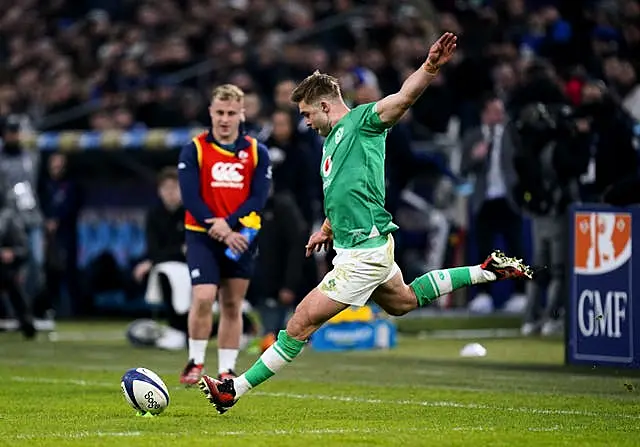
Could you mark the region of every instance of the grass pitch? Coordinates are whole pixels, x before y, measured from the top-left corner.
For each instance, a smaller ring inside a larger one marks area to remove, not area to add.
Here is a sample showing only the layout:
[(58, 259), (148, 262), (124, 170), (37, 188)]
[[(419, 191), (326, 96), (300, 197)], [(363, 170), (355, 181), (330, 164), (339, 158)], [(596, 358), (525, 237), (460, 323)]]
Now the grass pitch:
[[(24, 342), (18, 334), (0, 333), (0, 446), (184, 446), (205, 445), (228, 446), (508, 446), (635, 446), (639, 444), (640, 404), (634, 386), (638, 379), (628, 374), (594, 369), (578, 370), (562, 367), (563, 349), (561, 340), (498, 339), (481, 341), (489, 350), (486, 358), (462, 359), (457, 353), (468, 340), (441, 340), (400, 337), (399, 348), (386, 352), (319, 353), (309, 349), (271, 380), (246, 395), (231, 411), (220, 417), (196, 389), (186, 389), (178, 384), (178, 374), (186, 359), (185, 354), (131, 348), (124, 339), (124, 325), (112, 323), (77, 324), (61, 324), (55, 343), (42, 334), (37, 342)], [(170, 389), (171, 405), (157, 418), (138, 418), (120, 395), (119, 379), (128, 368), (146, 366), (159, 374)], [(240, 358), (241, 370), (249, 366), (256, 358), (246, 354)], [(211, 368), (216, 364), (215, 346), (211, 346), (208, 354)]]

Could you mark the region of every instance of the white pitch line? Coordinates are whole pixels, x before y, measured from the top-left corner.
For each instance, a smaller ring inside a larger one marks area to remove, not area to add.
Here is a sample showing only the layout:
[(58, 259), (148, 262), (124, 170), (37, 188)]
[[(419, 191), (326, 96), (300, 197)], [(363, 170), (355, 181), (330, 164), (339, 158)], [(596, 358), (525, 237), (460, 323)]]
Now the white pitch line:
[[(251, 395), (270, 397), (280, 397), (292, 399), (334, 401), (340, 402), (385, 405), (402, 405), (441, 408), (456, 408), (474, 410), (487, 410), (542, 415), (557, 415), (591, 417), (599, 418), (606, 417), (639, 420), (640, 415), (615, 413), (600, 413), (591, 411), (521, 407), (504, 407), (479, 404), (448, 401), (425, 401), (403, 400), (387, 400), (356, 397), (290, 393), (278, 392), (269, 392), (253, 391)], [(117, 388), (116, 384), (104, 382), (94, 382), (72, 379), (35, 378), (18, 376), (14, 376), (9, 379), (18, 382), (60, 384), (69, 384), (83, 386), (95, 386)]]
[[(388, 433), (425, 431), (425, 428), (387, 429), (363, 428), (344, 428), (328, 429), (312, 429), (288, 430), (282, 429), (255, 431), (221, 431), (211, 432), (205, 431), (185, 433), (170, 432), (154, 433), (147, 433), (151, 436), (174, 437), (184, 436), (185, 434), (196, 435), (210, 435), (232, 437), (257, 436), (279, 436), (302, 435), (318, 435), (351, 434), (355, 433), (366, 434), (377, 434)], [(107, 437), (133, 437), (145, 435), (140, 431), (132, 432), (90, 432), (84, 431), (80, 432), (39, 434), (19, 434), (13, 437), (17, 439), (68, 438)], [(464, 431), (465, 427), (455, 427), (459, 431)]]
[(479, 426), (481, 427), (454, 427), (453, 426), (452, 431), (458, 431), (456, 432), (465, 431), (494, 431), (494, 427), (485, 427)]
[[(138, 437), (147, 435), (151, 437), (160, 436), (164, 438), (173, 437), (182, 437), (186, 435), (195, 436), (207, 436), (214, 435), (218, 437), (279, 437), (296, 435), (301, 436), (323, 436), (353, 434), (390, 434), (418, 432), (478, 432), (495, 431), (495, 427), (431, 427), (395, 428), (388, 429), (380, 428), (336, 428), (288, 430), (284, 429), (249, 431), (222, 431), (210, 432), (206, 431), (192, 432), (180, 432), (144, 433), (139, 431), (131, 432), (103, 432), (99, 431), (93, 432), (86, 431), (76, 432), (40, 434), (21, 434), (6, 437), (10, 438), (24, 440), (49, 439), (72, 439), (98, 437)], [(550, 432), (562, 430), (574, 430), (579, 427), (567, 427), (555, 425), (550, 427), (531, 427), (527, 429), (532, 432)]]
[(528, 431), (533, 432), (551, 432), (563, 430), (563, 426), (555, 425), (551, 427), (530, 427), (529, 426)]
[(254, 391), (252, 395), (272, 397), (282, 397), (294, 399), (313, 400), (324, 400), (344, 402), (373, 404), (394, 405), (408, 405), (429, 407), (456, 408), (478, 410), (486, 410), (512, 412), (546, 415), (565, 415), (589, 417), (606, 417), (630, 419), (640, 419), (640, 415), (636, 415), (613, 413), (598, 413), (589, 411), (554, 409), (545, 409), (525, 407), (506, 407), (492, 406), (480, 404), (454, 402), (450, 401), (424, 401), (372, 399), (356, 397), (319, 395)]
[[(115, 372), (123, 372), (135, 366), (131, 364), (118, 364), (110, 361), (100, 365), (95, 364), (81, 365), (72, 365), (68, 362), (57, 362), (48, 360), (43, 362), (39, 362), (38, 365), (42, 367), (63, 368), (67, 368), (72, 367), (77, 370), (86, 371)], [(18, 366), (33, 366), (33, 360), (17, 359), (13, 359), (6, 362), (5, 365)], [(175, 373), (175, 369), (158, 369), (154, 368), (154, 372), (161, 374), (170, 374)]]
[(37, 434), (19, 434), (14, 436), (13, 438), (22, 440), (26, 439), (30, 440), (39, 439), (48, 439), (55, 438), (72, 439), (96, 437), (134, 437), (141, 436), (143, 433), (138, 431), (134, 432), (103, 432), (99, 431), (93, 432), (84, 431), (80, 432), (61, 433)]
[(65, 384), (83, 386), (113, 387), (117, 387), (118, 384), (114, 384), (105, 382), (99, 382), (89, 381), (74, 379), (64, 379), (42, 378), (30, 377), (14, 376), (9, 379), (15, 382), (33, 383), (50, 384)]

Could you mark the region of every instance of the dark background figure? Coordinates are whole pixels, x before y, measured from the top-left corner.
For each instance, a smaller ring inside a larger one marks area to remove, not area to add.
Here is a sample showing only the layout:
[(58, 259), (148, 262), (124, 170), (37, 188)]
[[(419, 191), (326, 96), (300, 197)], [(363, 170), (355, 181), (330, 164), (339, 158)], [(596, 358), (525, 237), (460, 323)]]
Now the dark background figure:
[(262, 225), (258, 242), (258, 255), (256, 268), (249, 292), (250, 299), (256, 306), (260, 312), (265, 338), (264, 345), (268, 346), (273, 343), (279, 330), (285, 327), (287, 314), (297, 305), (303, 273), (305, 254), (304, 246), (308, 237), (307, 225), (291, 194), (287, 192), (273, 193), (273, 189), (262, 213)]
[(0, 155), (0, 176), (12, 198), (12, 203), (16, 206), (19, 218), (23, 221), (24, 227), (27, 234), (29, 248), (24, 281), (24, 286), (29, 300), (34, 300), (35, 296), (41, 292), (44, 284), (44, 243), (43, 220), (38, 195), (38, 185), (40, 156), (39, 152), (26, 150), (20, 140), (21, 130), (21, 118), (17, 115), (9, 115), (3, 124), (2, 132), (3, 146)]
[[(145, 229), (147, 250), (145, 258), (138, 263), (133, 270), (133, 277), (137, 283), (142, 284), (148, 277), (153, 267), (166, 262), (174, 261), (186, 265), (185, 250), (184, 208), (182, 202), (178, 180), (177, 168), (169, 167), (162, 170), (158, 176), (158, 194), (160, 202), (148, 210)], [(156, 346), (165, 349), (181, 349), (186, 346), (187, 326), (187, 313), (177, 313), (173, 305), (174, 292), (167, 274), (159, 273), (159, 279), (161, 292), (167, 319), (168, 327), (156, 342)], [(190, 287), (188, 275), (185, 284)]]
[[(284, 81), (279, 84), (276, 97), (278, 106), (271, 115), (271, 132), (265, 143), (269, 151), (272, 167), (273, 176), (272, 180), (274, 190), (276, 194), (284, 193), (290, 195), (303, 219), (304, 230), (307, 235), (311, 234), (314, 223), (320, 220), (321, 198), (321, 184), (319, 172), (320, 163), (317, 158), (312, 145), (313, 139), (318, 137), (296, 126), (299, 119), (296, 111), (295, 119), (291, 108), (289, 97), (279, 97), (288, 92), (290, 81)], [(299, 289), (309, 290), (317, 284), (317, 268), (313, 258), (303, 258), (303, 279)]]
[(622, 207), (640, 204), (640, 175), (618, 181), (605, 190), (603, 197), (604, 202), (614, 206), (618, 206)]
[(319, 207), (314, 202), (313, 179), (318, 177), (319, 166), (313, 166), (313, 157), (308, 143), (297, 134), (290, 112), (284, 109), (278, 109), (271, 114), (272, 131), (265, 144), (269, 150), (273, 175), (272, 179), (275, 192), (287, 192), (292, 195), (298, 208), (302, 213), (308, 228), (313, 224), (316, 211), (313, 207)]
[[(581, 200), (579, 180), (587, 171), (590, 161), (594, 134), (591, 127), (593, 113), (587, 108), (572, 108), (569, 100), (558, 88), (553, 70), (545, 69), (538, 72), (534, 71), (519, 91), (520, 102), (515, 105), (514, 112), (519, 138), (514, 160), (517, 176), (517, 181), (514, 191), (516, 202), (532, 219), (533, 264), (547, 267), (536, 279), (527, 284), (527, 304), (521, 329), (523, 335), (528, 336), (539, 332), (546, 336), (561, 333), (563, 329), (562, 314), (568, 294), (568, 280), (566, 273), (568, 262), (568, 210), (570, 205)], [(543, 292), (546, 296), (546, 305), (543, 306)]]
[[(39, 195), (45, 222), (45, 278), (47, 286), (36, 298), (34, 304), (34, 314), (36, 318), (48, 320), (52, 314), (63, 317), (68, 317), (74, 312), (73, 305), (79, 298), (77, 271), (77, 221), (81, 203), (81, 196), (79, 187), (68, 172), (68, 162), (66, 154), (54, 153), (47, 159), (47, 172), (44, 179), (40, 183)], [(68, 301), (63, 300), (64, 295), (68, 297)]]
[(20, 272), (28, 257), (28, 249), (27, 236), (22, 222), (13, 206), (6, 201), (7, 193), (0, 187), (0, 295), (5, 293), (9, 299), (14, 315), (18, 321), (20, 329), (25, 337), (29, 339), (34, 338), (35, 330), (29, 301), (24, 291), (20, 276)]
[[(519, 258), (524, 257), (522, 217), (513, 197), (513, 191), (516, 180), (513, 160), (516, 142), (516, 136), (506, 114), (503, 101), (496, 96), (490, 95), (484, 99), (481, 117), (481, 125), (466, 132), (462, 138), (463, 157), (461, 170), (463, 175), (474, 176), (475, 185), (470, 201), (471, 215), (475, 229), (478, 255), (489, 252), (497, 247), (497, 237), (502, 236), (508, 252)], [(475, 299), (493, 302), (490, 292), (491, 288), (487, 285), (478, 288), (479, 292)], [(516, 298), (523, 298), (524, 290), (524, 282), (514, 283)]]
[(608, 187), (622, 180), (633, 178), (638, 173), (638, 156), (634, 145), (633, 120), (611, 95), (604, 83), (597, 81), (589, 81), (582, 86), (582, 101), (578, 111), (589, 121), (591, 130), (590, 153), (588, 169), (580, 179), (582, 200), (586, 202), (601, 202), (603, 194)]

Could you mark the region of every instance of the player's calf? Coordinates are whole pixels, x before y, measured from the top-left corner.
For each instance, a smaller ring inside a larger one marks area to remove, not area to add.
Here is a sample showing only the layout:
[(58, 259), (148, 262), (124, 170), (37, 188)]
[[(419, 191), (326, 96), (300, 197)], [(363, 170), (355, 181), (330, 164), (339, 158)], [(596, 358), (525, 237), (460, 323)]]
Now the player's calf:
[(404, 315), (418, 307), (418, 301), (415, 293), (411, 287), (405, 284), (401, 272), (399, 272), (391, 278), (391, 279), (377, 287), (374, 291), (371, 298), (375, 302), (388, 314), (392, 316), (400, 316)]
[(482, 283), (506, 279), (533, 279), (534, 274), (533, 269), (520, 259), (507, 256), (498, 250), (494, 250), (481, 265), (439, 270), (429, 272), (413, 281), (410, 285), (416, 296), (419, 305), (423, 306), (440, 297), (460, 288)]

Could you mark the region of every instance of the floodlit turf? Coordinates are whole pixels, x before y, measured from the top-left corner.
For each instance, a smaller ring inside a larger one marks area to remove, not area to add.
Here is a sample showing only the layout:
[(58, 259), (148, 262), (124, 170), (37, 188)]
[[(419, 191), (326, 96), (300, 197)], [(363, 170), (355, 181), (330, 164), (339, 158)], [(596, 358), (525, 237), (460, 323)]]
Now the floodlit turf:
[[(622, 374), (603, 374), (599, 369), (578, 371), (562, 368), (563, 349), (560, 340), (483, 340), (489, 355), (481, 359), (461, 359), (457, 354), (466, 341), (401, 338), (399, 347), (391, 352), (317, 353), (309, 349), (273, 379), (246, 396), (224, 416), (217, 415), (196, 389), (186, 389), (178, 385), (178, 373), (185, 360), (185, 354), (131, 348), (123, 339), (123, 325), (106, 324), (62, 325), (57, 342), (48, 341), (43, 333), (36, 343), (23, 342), (18, 334), (0, 334), (0, 446), (191, 446), (198, 445), (231, 446), (553, 446), (635, 446), (639, 443), (640, 409), (637, 393), (624, 386), (639, 380)], [(119, 382), (123, 371), (142, 365), (161, 375), (171, 391), (171, 404), (164, 414), (155, 418), (137, 418), (121, 396)], [(247, 367), (255, 357), (243, 354), (240, 366)], [(215, 348), (208, 353), (214, 365)]]

